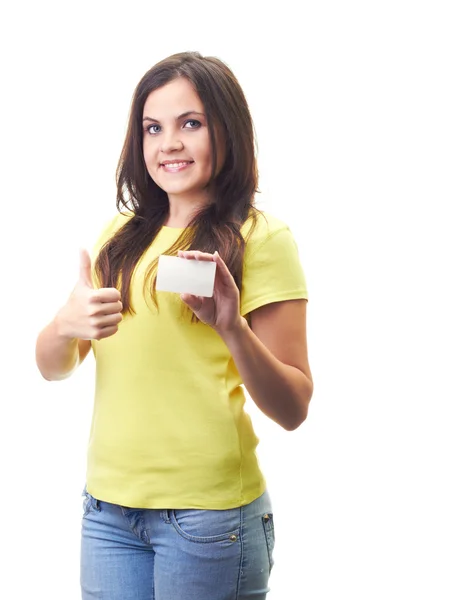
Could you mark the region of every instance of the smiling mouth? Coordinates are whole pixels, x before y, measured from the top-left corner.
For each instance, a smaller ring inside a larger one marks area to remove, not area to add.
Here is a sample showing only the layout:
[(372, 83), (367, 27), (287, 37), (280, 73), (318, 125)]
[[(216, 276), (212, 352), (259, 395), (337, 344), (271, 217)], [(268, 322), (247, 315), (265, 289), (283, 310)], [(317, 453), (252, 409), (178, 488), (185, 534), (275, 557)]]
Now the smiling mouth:
[(161, 167), (165, 169), (172, 170), (177, 170), (188, 166), (194, 162), (195, 161), (183, 161), (179, 162), (167, 162), (161, 163)]

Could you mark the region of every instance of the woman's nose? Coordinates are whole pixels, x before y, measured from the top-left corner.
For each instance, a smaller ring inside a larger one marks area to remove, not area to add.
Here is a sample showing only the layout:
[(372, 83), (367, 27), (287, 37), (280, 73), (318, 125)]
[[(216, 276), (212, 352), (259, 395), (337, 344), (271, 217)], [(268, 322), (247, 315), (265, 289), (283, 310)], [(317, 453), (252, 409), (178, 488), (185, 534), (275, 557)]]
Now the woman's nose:
[(181, 140), (177, 134), (171, 133), (173, 134), (167, 134), (163, 136), (161, 147), (161, 152), (170, 152), (175, 151), (182, 150), (184, 146)]

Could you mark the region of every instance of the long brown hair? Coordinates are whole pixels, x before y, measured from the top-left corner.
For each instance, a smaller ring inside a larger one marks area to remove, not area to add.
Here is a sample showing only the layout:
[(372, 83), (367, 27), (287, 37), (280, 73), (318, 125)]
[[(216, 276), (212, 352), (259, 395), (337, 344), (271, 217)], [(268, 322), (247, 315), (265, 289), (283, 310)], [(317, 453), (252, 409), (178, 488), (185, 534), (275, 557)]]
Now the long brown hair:
[[(258, 188), (258, 177), (254, 128), (248, 105), (240, 85), (228, 66), (215, 57), (204, 57), (196, 51), (174, 54), (154, 65), (140, 80), (133, 95), (127, 131), (116, 174), (117, 188), (117, 208), (120, 213), (125, 209), (134, 215), (101, 248), (95, 264), (96, 273), (103, 287), (117, 287), (121, 292), (124, 313), (134, 313), (130, 300), (130, 284), (135, 266), (157, 235), (168, 217), (169, 205), (167, 193), (154, 182), (148, 173), (143, 154), (142, 117), (145, 103), (150, 93), (179, 77), (186, 78), (192, 84), (204, 107), (212, 149), (212, 176), (214, 188), (213, 202), (195, 214), (175, 243), (164, 253), (176, 256), (178, 250), (194, 249), (212, 253), (217, 249), (241, 290), (243, 261), (245, 242), (240, 230), (243, 223), (250, 217), (251, 225), (247, 239), (255, 226), (258, 210), (254, 205), (254, 198)], [(145, 293), (149, 292), (156, 307), (155, 282), (158, 258), (148, 268), (145, 280)], [(217, 142), (215, 133), (218, 128), (222, 131), (225, 144), (225, 158), (223, 166), (218, 175), (214, 178), (217, 162)]]

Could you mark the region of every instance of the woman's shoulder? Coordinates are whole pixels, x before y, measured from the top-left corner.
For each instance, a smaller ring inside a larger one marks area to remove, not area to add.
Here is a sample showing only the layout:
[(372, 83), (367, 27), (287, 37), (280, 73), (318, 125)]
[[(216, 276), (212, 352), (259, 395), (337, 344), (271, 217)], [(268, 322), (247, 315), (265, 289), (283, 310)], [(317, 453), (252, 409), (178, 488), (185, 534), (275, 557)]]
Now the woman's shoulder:
[(94, 245), (94, 253), (97, 254), (104, 244), (120, 229), (134, 216), (133, 213), (127, 211), (123, 212), (118, 212), (105, 222), (105, 223), (102, 227)]
[(254, 248), (259, 246), (263, 243), (271, 238), (279, 232), (284, 231), (289, 231), (289, 227), (287, 223), (274, 215), (265, 211), (259, 210), (255, 212), (255, 218), (249, 217), (242, 227), (241, 232), (245, 240), (248, 249)]
[(109, 219), (106, 223), (102, 230), (101, 235), (108, 233), (113, 233), (124, 225), (129, 220), (134, 216), (133, 213), (126, 211), (122, 212), (118, 212)]

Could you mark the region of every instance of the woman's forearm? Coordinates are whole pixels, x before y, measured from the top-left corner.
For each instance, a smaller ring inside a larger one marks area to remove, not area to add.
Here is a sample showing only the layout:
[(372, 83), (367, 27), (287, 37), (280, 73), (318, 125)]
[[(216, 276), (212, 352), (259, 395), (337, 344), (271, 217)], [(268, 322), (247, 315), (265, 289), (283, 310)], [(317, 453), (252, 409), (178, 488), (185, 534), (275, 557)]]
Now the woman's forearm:
[(272, 354), (253, 332), (245, 319), (241, 317), (241, 326), (231, 332), (227, 332), (221, 335), (232, 355), (237, 368), (245, 386), (251, 397), (258, 407), (269, 417), (287, 430), (294, 430), (306, 419), (309, 402), (311, 398), (313, 389), (312, 381), (298, 368), (282, 363)]
[(79, 364), (79, 340), (75, 338), (69, 338), (63, 335), (60, 330), (58, 316), (52, 322), (41, 331), (37, 339), (36, 346), (36, 362), (42, 376), (46, 379), (51, 381), (64, 379), (70, 375)]

